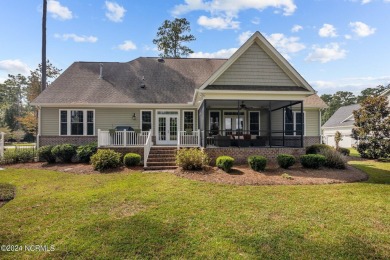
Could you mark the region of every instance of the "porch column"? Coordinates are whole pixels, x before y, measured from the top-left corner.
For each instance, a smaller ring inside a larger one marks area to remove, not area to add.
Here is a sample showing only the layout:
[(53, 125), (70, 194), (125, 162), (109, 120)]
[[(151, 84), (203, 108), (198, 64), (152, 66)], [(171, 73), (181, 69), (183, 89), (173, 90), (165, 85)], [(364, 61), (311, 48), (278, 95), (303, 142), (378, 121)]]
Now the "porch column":
[(206, 131), (207, 123), (206, 125), (207, 119), (207, 100), (204, 100), (203, 103), (203, 110), (202, 108), (204, 122), (202, 123), (204, 123), (203, 127), (204, 129), (203, 134), (204, 132), (203, 137), (203, 147), (206, 147), (207, 145), (207, 135)]
[[(301, 101), (301, 145), (302, 149), (304, 146), (303, 133), (304, 135), (303, 119), (304, 121), (303, 108), (303, 101)], [(306, 123), (305, 121), (304, 123)]]
[(272, 129), (271, 124), (272, 124), (271, 115), (272, 111), (271, 110), (271, 101), (269, 101), (269, 106), (268, 121), (268, 131), (269, 147), (271, 147), (272, 146), (271, 141), (271, 135), (272, 137), (271, 133)]
[(282, 110), (283, 114), (283, 121), (282, 125), (283, 129), (282, 131), (283, 135), (283, 148), (285, 145), (285, 109), (283, 106), (283, 112)]

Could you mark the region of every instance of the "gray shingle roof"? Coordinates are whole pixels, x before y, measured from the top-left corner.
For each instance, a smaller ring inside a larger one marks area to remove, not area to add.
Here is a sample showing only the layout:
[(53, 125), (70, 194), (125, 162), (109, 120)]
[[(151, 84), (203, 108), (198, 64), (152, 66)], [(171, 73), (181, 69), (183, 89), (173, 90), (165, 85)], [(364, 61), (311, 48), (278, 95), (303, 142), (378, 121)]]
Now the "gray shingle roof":
[(360, 108), (360, 104), (352, 104), (354, 105), (344, 106), (339, 108), (328, 120), (322, 127), (329, 127), (348, 126), (353, 126), (354, 122), (354, 118), (353, 117), (348, 120), (345, 120), (352, 115), (354, 110), (356, 110)]
[[(100, 67), (99, 62), (75, 62), (66, 70), (43, 92), (34, 100), (34, 104), (47, 103), (81, 104), (88, 103), (186, 103), (192, 101), (194, 90), (200, 87), (222, 64), (226, 62), (226, 59), (164, 59), (164, 62), (160, 62), (155, 58), (145, 58), (141, 57), (132, 61), (124, 63), (112, 62), (103, 62), (103, 79), (99, 79)], [(141, 88), (141, 84), (145, 84), (145, 88)]]
[[(135, 103), (170, 103), (184, 104), (192, 101), (195, 89), (197, 89), (228, 60), (224, 59), (196, 59), (188, 58), (176, 59), (172, 58), (164, 59), (164, 62), (159, 62), (157, 58), (148, 58), (142, 57), (132, 61), (123, 63), (115, 62), (75, 62), (67, 69), (44, 91), (34, 100), (33, 104), (94, 104), (98, 103), (109, 104), (120, 103), (124, 104)], [(304, 105), (310, 107), (326, 107), (326, 104), (315, 94), (306, 98)], [(270, 88), (259, 86), (257, 90), (289, 90), (294, 91), (303, 89), (299, 87), (274, 87)], [(100, 69), (100, 63), (103, 63), (103, 79), (99, 79)], [(210, 86), (206, 89), (216, 89), (220, 89), (220, 86)], [(224, 86), (231, 89), (238, 88), (237, 86)], [(240, 90), (246, 90), (247, 86), (240, 86)], [(140, 87), (145, 84), (145, 88)]]

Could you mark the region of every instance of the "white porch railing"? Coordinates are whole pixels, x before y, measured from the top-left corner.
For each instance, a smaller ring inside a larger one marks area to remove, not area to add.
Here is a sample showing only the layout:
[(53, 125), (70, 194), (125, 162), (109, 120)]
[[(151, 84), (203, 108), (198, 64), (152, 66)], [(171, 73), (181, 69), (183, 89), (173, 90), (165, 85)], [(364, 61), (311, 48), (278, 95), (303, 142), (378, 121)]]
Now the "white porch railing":
[(151, 149), (152, 143), (153, 145), (152, 140), (152, 131), (150, 130), (148, 134), (144, 148), (144, 167), (147, 167), (147, 163), (148, 157)]
[(142, 131), (138, 132), (132, 131), (116, 131), (112, 132), (108, 131), (103, 131), (99, 129), (98, 130), (98, 147), (102, 147), (106, 146), (111, 147), (119, 147), (124, 146), (122, 147), (133, 146), (144, 146), (149, 135), (150, 131)]
[(3, 158), (4, 154), (4, 142), (5, 134), (6, 133), (2, 132), (0, 134), (0, 157)]
[(184, 131), (178, 131), (178, 139), (177, 146), (180, 147), (192, 147), (190, 146), (200, 147), (201, 145), (200, 140), (201, 142), (200, 136), (201, 138), (200, 130), (195, 130), (197, 131), (190, 131), (192, 132)]

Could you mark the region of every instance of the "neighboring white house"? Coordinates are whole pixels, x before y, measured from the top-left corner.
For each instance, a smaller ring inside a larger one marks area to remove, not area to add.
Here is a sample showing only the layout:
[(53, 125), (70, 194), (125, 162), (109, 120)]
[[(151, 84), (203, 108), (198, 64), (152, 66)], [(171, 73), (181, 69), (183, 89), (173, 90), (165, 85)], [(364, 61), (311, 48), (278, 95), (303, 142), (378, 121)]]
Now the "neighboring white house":
[[(351, 137), (353, 126), (354, 128), (354, 120), (353, 111), (360, 108), (360, 104), (354, 104), (348, 106), (340, 107), (329, 119), (321, 128), (322, 130), (323, 142), (328, 145), (335, 147), (335, 142), (334, 137), (336, 132), (338, 131), (342, 134), (342, 139), (339, 144), (340, 147), (348, 148), (356, 146), (357, 142), (354, 138)], [(388, 96), (389, 101), (390, 103), (390, 89), (381, 94)]]
[(323, 141), (326, 144), (335, 147), (335, 142), (334, 137), (336, 132), (338, 131), (342, 134), (342, 139), (339, 144), (340, 147), (350, 148), (356, 145), (356, 140), (351, 137), (353, 126), (354, 128), (354, 122), (353, 111), (360, 108), (360, 104), (354, 104), (348, 106), (340, 107), (329, 119), (322, 127)]

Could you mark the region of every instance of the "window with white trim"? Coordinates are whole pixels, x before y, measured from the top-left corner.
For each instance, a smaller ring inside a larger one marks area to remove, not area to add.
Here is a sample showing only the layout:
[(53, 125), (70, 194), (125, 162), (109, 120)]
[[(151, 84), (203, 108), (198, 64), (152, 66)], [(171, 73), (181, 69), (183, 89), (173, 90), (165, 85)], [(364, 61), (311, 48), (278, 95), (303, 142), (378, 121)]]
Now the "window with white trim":
[(152, 129), (152, 111), (142, 111), (141, 114), (141, 131), (150, 131), (148, 130)]
[(286, 109), (285, 116), (285, 122), (284, 126), (285, 131), (285, 135), (292, 135), (297, 136), (301, 135), (302, 131), (304, 136), (305, 132), (305, 112), (302, 113), (297, 111), (292, 112), (288, 112)]
[(183, 114), (184, 120), (183, 125), (183, 129), (186, 131), (193, 131), (194, 129), (194, 111), (184, 111)]
[(60, 135), (74, 135), (78, 136), (87, 135), (94, 135), (95, 122), (94, 117), (94, 110), (74, 110), (68, 109), (70, 110), (60, 110)]

